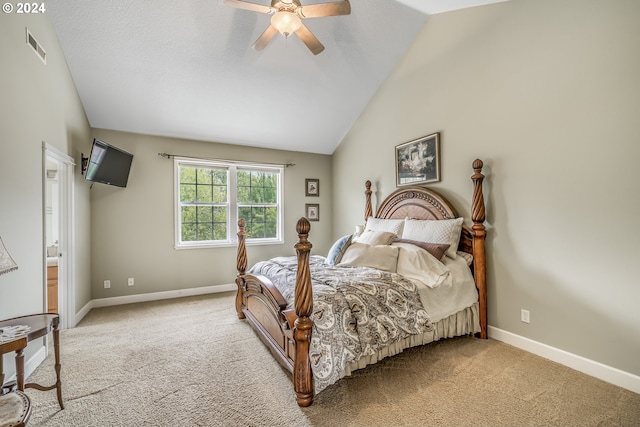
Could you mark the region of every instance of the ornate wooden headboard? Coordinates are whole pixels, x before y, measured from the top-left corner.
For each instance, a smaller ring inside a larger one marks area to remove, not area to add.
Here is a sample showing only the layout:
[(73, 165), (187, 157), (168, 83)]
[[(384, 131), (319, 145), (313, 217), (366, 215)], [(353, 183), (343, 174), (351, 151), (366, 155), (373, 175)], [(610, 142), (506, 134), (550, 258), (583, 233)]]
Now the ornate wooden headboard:
[[(472, 226), (463, 226), (458, 250), (472, 254), (473, 260), (472, 270), (479, 293), (481, 325), (482, 327), (481, 338), (487, 338), (486, 321), (486, 259), (484, 242), (486, 233), (484, 224), (485, 218), (485, 207), (482, 187), (484, 176), (481, 172), (483, 165), (482, 160), (476, 159), (473, 164), (474, 173), (471, 178), (474, 186), (471, 213)], [(434, 190), (422, 187), (404, 187), (394, 192), (382, 201), (376, 212), (375, 217), (388, 219), (405, 218), (438, 220), (458, 218), (456, 210), (444, 197)], [(371, 192), (371, 182), (366, 180), (366, 187), (365, 220), (372, 215)]]

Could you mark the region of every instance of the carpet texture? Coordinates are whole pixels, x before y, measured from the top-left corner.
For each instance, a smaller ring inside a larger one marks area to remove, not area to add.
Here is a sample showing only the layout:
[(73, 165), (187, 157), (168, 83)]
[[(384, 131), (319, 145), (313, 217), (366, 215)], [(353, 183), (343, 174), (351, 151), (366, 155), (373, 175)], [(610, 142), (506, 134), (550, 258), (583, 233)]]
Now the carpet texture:
[[(640, 426), (640, 395), (612, 385), (494, 340), (481, 340), (469, 337), (446, 340), (410, 350), (359, 371), (321, 392), (310, 408), (299, 408), (296, 404), (290, 378), (245, 322), (236, 318), (233, 293), (220, 294), (93, 309), (76, 328), (60, 332), (64, 410), (59, 409), (54, 391), (26, 390), (32, 400), (33, 410), (29, 426), (65, 427), (88, 426), (458, 426)], [(51, 355), (27, 380), (47, 384), (54, 382), (53, 359)]]

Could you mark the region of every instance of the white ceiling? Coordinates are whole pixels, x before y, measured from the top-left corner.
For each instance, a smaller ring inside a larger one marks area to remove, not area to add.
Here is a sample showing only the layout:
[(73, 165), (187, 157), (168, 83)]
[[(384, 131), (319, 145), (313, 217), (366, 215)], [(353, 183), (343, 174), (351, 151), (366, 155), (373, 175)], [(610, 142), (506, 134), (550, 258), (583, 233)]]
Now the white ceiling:
[[(287, 39), (278, 34), (263, 51), (255, 51), (250, 47), (269, 24), (269, 15), (225, 7), (220, 0), (49, 0), (47, 7), (91, 126), (138, 133), (325, 154), (333, 152), (416, 35), (430, 14), (503, 0), (351, 0), (352, 15), (305, 19), (304, 23), (325, 46), (325, 51), (314, 57), (295, 35)], [(323, 3), (327, 0), (303, 0), (302, 5)], [(269, 6), (270, 0), (251, 0)]]

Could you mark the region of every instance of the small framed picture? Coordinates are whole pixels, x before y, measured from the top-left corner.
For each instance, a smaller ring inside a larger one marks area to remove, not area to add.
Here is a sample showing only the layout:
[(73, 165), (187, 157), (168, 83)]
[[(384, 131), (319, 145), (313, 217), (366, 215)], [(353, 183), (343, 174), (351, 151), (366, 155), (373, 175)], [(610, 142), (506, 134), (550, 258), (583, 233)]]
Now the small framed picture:
[(319, 221), (319, 204), (306, 204), (305, 206), (306, 218), (310, 221)]
[(439, 133), (435, 133), (430, 135), (398, 145), (395, 149), (396, 165), (396, 186), (415, 185), (440, 181), (439, 137)]
[(308, 196), (319, 196), (319, 179), (306, 179), (305, 182), (305, 195)]

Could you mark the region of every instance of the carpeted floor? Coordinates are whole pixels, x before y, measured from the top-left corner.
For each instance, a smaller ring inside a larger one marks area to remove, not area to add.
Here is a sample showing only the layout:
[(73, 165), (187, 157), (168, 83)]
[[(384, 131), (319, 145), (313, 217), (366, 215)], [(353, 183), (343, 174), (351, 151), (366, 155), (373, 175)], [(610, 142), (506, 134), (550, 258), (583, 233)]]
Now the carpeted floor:
[[(27, 390), (34, 406), (29, 426), (65, 427), (88, 426), (444, 426), (640, 426), (640, 395), (633, 393), (494, 340), (480, 340), (468, 337), (448, 340), (413, 349), (357, 372), (320, 393), (311, 407), (302, 409), (296, 405), (289, 376), (275, 360), (246, 323), (236, 318), (233, 293), (93, 309), (76, 328), (61, 332), (61, 348), (64, 410), (59, 409), (54, 391)], [(28, 380), (48, 384), (54, 381), (52, 354)]]

